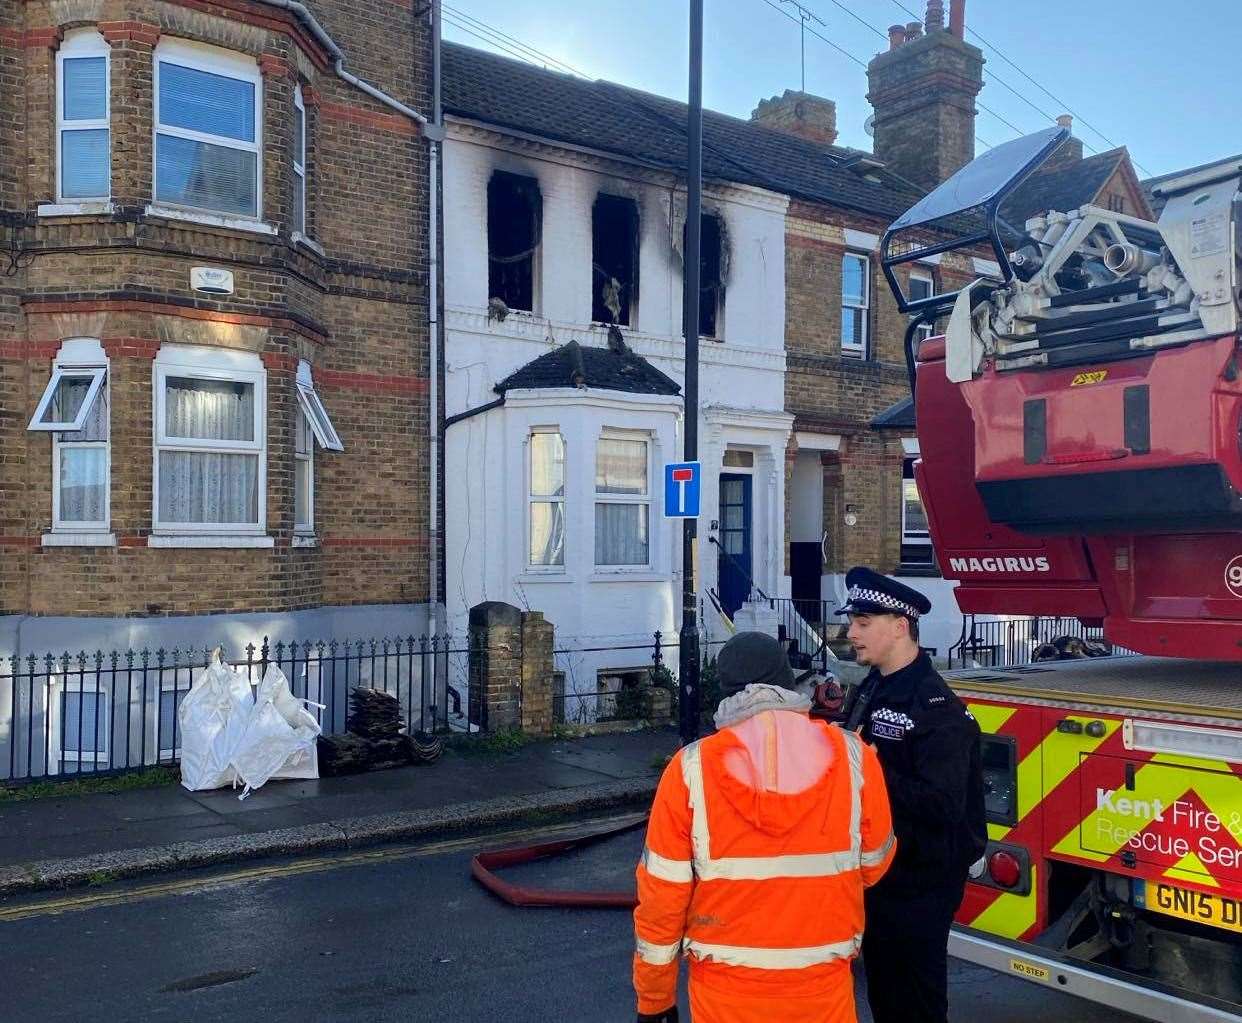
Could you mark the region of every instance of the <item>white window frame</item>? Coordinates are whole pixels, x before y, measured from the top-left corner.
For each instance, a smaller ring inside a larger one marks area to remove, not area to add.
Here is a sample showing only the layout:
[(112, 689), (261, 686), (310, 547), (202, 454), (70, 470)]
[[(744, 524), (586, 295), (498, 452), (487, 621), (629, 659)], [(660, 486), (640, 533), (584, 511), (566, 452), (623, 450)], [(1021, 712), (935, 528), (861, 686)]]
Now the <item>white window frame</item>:
[[(56, 57), (56, 191), (58, 204), (77, 204), (109, 201), (111, 196), (111, 131), (110, 127), (111, 99), (110, 79), (111, 67), (110, 58), (111, 48), (102, 35), (91, 28), (69, 33), (59, 47)], [(108, 130), (108, 171), (109, 189), (104, 195), (66, 197), (63, 192), (62, 174), (63, 160), (62, 152), (63, 134), (67, 131), (92, 130)], [(93, 119), (66, 121), (64, 117), (65, 88), (63, 71), (65, 59), (100, 58), (105, 60), (105, 110), (103, 119)]]
[[(152, 517), (153, 533), (166, 536), (263, 536), (267, 528), (266, 487), (266, 374), (258, 354), (186, 345), (165, 345), (157, 355), (153, 369), (153, 496)], [(160, 497), (160, 477), (159, 458), (161, 451), (207, 451), (230, 454), (257, 455), (257, 523), (197, 523), (163, 522), (159, 519)], [(168, 376), (254, 385), (254, 441), (227, 441), (193, 438), (169, 438), (166, 434), (166, 380)]]
[[(58, 361), (26, 430), (58, 433), (79, 431), (83, 428), (106, 377), (106, 367), (96, 363), (88, 365), (62, 364)], [(42, 422), (42, 418), (55, 395), (61, 381), (66, 376), (77, 377), (92, 376), (92, 383), (82, 404), (73, 420)]]
[[(69, 677), (78, 673), (71, 660), (68, 672), (62, 670), (63, 664), (57, 660), (56, 669), (46, 687), (46, 712), (49, 718), (48, 731), (55, 741), (51, 751), (53, 763), (48, 765), (50, 774), (91, 773), (108, 767), (113, 743), (111, 690), (108, 684), (99, 679), (97, 697), (109, 709), (100, 717), (98, 736), (103, 750), (87, 751), (66, 748), (68, 736), (64, 734), (66, 719), (64, 703), (71, 695), (96, 696), (96, 682)], [(83, 728), (81, 735), (95, 738), (93, 718), (90, 730)], [(93, 667), (87, 667), (86, 675), (93, 674)]]
[[(99, 342), (93, 339), (71, 339), (64, 342), (57, 356), (53, 378), (45, 395), (45, 402), (54, 392), (54, 385), (65, 372), (71, 375), (88, 371), (97, 374), (95, 384), (89, 391), (78, 418), (82, 423), (74, 429), (62, 432), (76, 432), (84, 426), (95, 402), (102, 398), (106, 401), (107, 415), (105, 425), (106, 439), (102, 441), (68, 441), (61, 438), (62, 431), (52, 432), (52, 531), (56, 534), (108, 534), (110, 529), (111, 450), (111, 413), (109, 363)], [(60, 493), (61, 461), (64, 451), (99, 446), (104, 449), (104, 480), (103, 519), (98, 521), (62, 521)], [(42, 414), (43, 402), (35, 418)]]
[[(847, 308), (859, 310), (863, 318), (863, 335), (861, 344), (855, 343), (852, 339), (848, 341), (842, 328), (841, 333), (841, 353), (848, 357), (865, 359), (869, 358), (869, 346), (871, 334), (871, 259), (869, 254), (847, 250), (842, 257), (840, 286), (841, 306), (843, 311)], [(863, 292), (861, 304), (857, 305), (845, 303), (845, 267), (848, 260), (857, 260), (863, 263)]]
[[(922, 268), (912, 270), (910, 274), (911, 281), (917, 280), (928, 284), (928, 297), (936, 295), (936, 283), (934, 273), (929, 269)], [(936, 328), (935, 323), (922, 323), (916, 331), (916, 336), (919, 341), (924, 341), (934, 335)]]
[(307, 221), (307, 179), (306, 168), (307, 146), (307, 118), (301, 85), (297, 84), (294, 93), (294, 106), (301, 114), (301, 125), (300, 138), (294, 139), (293, 160), (293, 175), (302, 181), (300, 210), (297, 211), (300, 225), (291, 233), (304, 238), (309, 236)]
[[(597, 575), (651, 572), (654, 562), (655, 530), (652, 517), (653, 491), (653, 459), (654, 439), (651, 433), (610, 428), (604, 428), (597, 437), (592, 468), (592, 543), (591, 554), (594, 571)], [(626, 564), (601, 564), (595, 561), (595, 530), (594, 506), (600, 504), (620, 504), (645, 506), (647, 510), (647, 536), (648, 558), (646, 563)], [(599, 442), (606, 440), (621, 440), (644, 443), (646, 450), (646, 495), (613, 494), (601, 493), (597, 488), (597, 482)]]
[(343, 445), (320, 398), (314, 388), (310, 365), (303, 360), (299, 362), (295, 381), (299, 408), (298, 415), (305, 421), (310, 441), (306, 454), (298, 453), (295, 436), (294, 452), (295, 462), (304, 461), (308, 464), (307, 521), (298, 521), (296, 515), (296, 471), (295, 476), (295, 534), (306, 536), (314, 534), (314, 505), (315, 497), (314, 448), (316, 443), (327, 450), (344, 451)]
[[(255, 60), (226, 50), (176, 39), (164, 39), (158, 44), (154, 55), (153, 86), (153, 115), (152, 182), (153, 208), (255, 222), (261, 221), (263, 214), (263, 84), (261, 72)], [(255, 213), (243, 214), (172, 202), (158, 197), (158, 138), (161, 134), (256, 154)], [(174, 126), (162, 126), (160, 120), (160, 72), (163, 62), (229, 78), (245, 81), (254, 85), (255, 142), (251, 143)]]
[[(925, 532), (911, 532), (908, 527), (906, 494), (907, 484), (915, 485), (913, 474), (913, 464), (919, 456), (907, 454), (903, 456), (902, 467), (901, 512), (901, 546), (931, 546), (932, 542), (929, 530)], [(907, 466), (911, 467), (911, 475), (908, 479), (906, 474)], [(920, 505), (922, 500), (920, 495)]]
[[(566, 514), (569, 500), (571, 475), (570, 448), (564, 432), (559, 425), (532, 426), (528, 432), (524, 451), (526, 504), (524, 547), (524, 574), (536, 574), (562, 575), (567, 573), (570, 549), (569, 538), (569, 522)], [(533, 505), (538, 503), (560, 503), (562, 507), (562, 520), (565, 530), (562, 564), (539, 564), (531, 561), (531, 542), (533, 523)], [(559, 435), (564, 453), (563, 468), (563, 492), (559, 498), (554, 496), (536, 496), (533, 492), (533, 461), (532, 438), (540, 434), (550, 434)]]

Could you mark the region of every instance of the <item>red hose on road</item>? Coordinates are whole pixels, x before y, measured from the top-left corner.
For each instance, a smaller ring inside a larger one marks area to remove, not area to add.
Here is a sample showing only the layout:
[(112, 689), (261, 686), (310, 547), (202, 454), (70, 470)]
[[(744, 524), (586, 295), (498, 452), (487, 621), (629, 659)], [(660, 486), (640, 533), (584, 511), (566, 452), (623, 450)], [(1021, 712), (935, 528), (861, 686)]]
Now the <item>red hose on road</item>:
[(560, 907), (633, 909), (637, 901), (634, 892), (598, 892), (549, 889), (512, 884), (497, 876), (494, 870), (564, 854), (646, 826), (646, 818), (619, 827), (578, 838), (476, 854), (471, 861), (471, 875), (488, 890), (509, 904), (520, 907)]

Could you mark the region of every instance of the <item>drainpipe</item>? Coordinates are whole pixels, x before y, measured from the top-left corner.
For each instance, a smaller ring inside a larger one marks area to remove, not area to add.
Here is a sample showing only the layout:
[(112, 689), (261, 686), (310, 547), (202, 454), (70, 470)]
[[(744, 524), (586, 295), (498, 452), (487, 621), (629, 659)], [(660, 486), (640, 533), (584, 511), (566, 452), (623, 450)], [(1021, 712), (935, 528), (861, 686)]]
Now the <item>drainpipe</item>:
[(431, 11), (433, 62), (433, 90), (432, 111), (435, 133), (432, 137), (429, 164), (430, 187), (429, 308), (429, 525), (429, 598), (432, 637), (440, 632), (441, 575), (445, 545), (440, 534), (442, 519), (440, 473), (441, 458), (440, 383), (442, 353), (444, 349), (442, 224), (443, 210), (442, 193), (443, 125), (441, 82), (441, 1), (433, 0)]
[(349, 72), (344, 67), (345, 55), (305, 5), (295, 0), (256, 0), (265, 5), (288, 11), (298, 18), (316, 40), (329, 54), (333, 60), (333, 70), (342, 80), (364, 92), (385, 105), (416, 122), (425, 136), (430, 140), (437, 141), (441, 133), (439, 127), (430, 123), (424, 115)]

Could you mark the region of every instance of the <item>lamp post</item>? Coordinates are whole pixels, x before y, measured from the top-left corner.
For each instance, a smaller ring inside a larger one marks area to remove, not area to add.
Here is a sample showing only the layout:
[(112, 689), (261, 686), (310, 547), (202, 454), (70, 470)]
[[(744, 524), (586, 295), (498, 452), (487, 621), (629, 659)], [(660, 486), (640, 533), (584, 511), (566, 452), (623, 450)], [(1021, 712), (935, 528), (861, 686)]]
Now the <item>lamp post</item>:
[[(694, 462), (698, 457), (698, 401), (702, 156), (702, 76), (703, 0), (690, 0), (689, 96), (687, 142), (687, 211), (683, 285), (683, 331), (685, 342), (685, 367), (683, 461)], [(697, 620), (697, 588), (696, 569), (697, 519), (685, 517), (683, 524), (682, 618), (679, 639), (679, 712), (680, 734), (684, 744), (698, 738), (700, 656)]]

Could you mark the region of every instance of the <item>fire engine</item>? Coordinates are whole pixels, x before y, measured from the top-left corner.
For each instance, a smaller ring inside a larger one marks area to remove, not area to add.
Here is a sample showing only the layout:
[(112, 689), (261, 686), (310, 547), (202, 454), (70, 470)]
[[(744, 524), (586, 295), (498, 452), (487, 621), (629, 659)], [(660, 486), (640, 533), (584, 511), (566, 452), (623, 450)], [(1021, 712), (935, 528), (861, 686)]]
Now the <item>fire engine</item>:
[[(1242, 1014), (1242, 376), (1239, 301), (1242, 266), (1242, 160), (1164, 181), (1156, 195), (1164, 205), (1157, 224), (1091, 205), (1068, 211), (1024, 209), (1024, 188), (1068, 136), (1058, 127), (988, 150), (895, 221), (882, 241), (882, 266), (902, 310), (912, 316), (905, 342), (920, 454), (915, 473), (936, 551), (964, 614), (1076, 617), (1134, 656), (964, 669), (946, 675), (981, 725), (989, 823), (989, 848), (974, 869), (950, 947), (960, 957), (1160, 1021), (1237, 1020)], [(913, 300), (903, 285), (904, 266), (943, 259), (984, 270), (957, 292)], [(923, 339), (936, 321), (944, 334)]]

